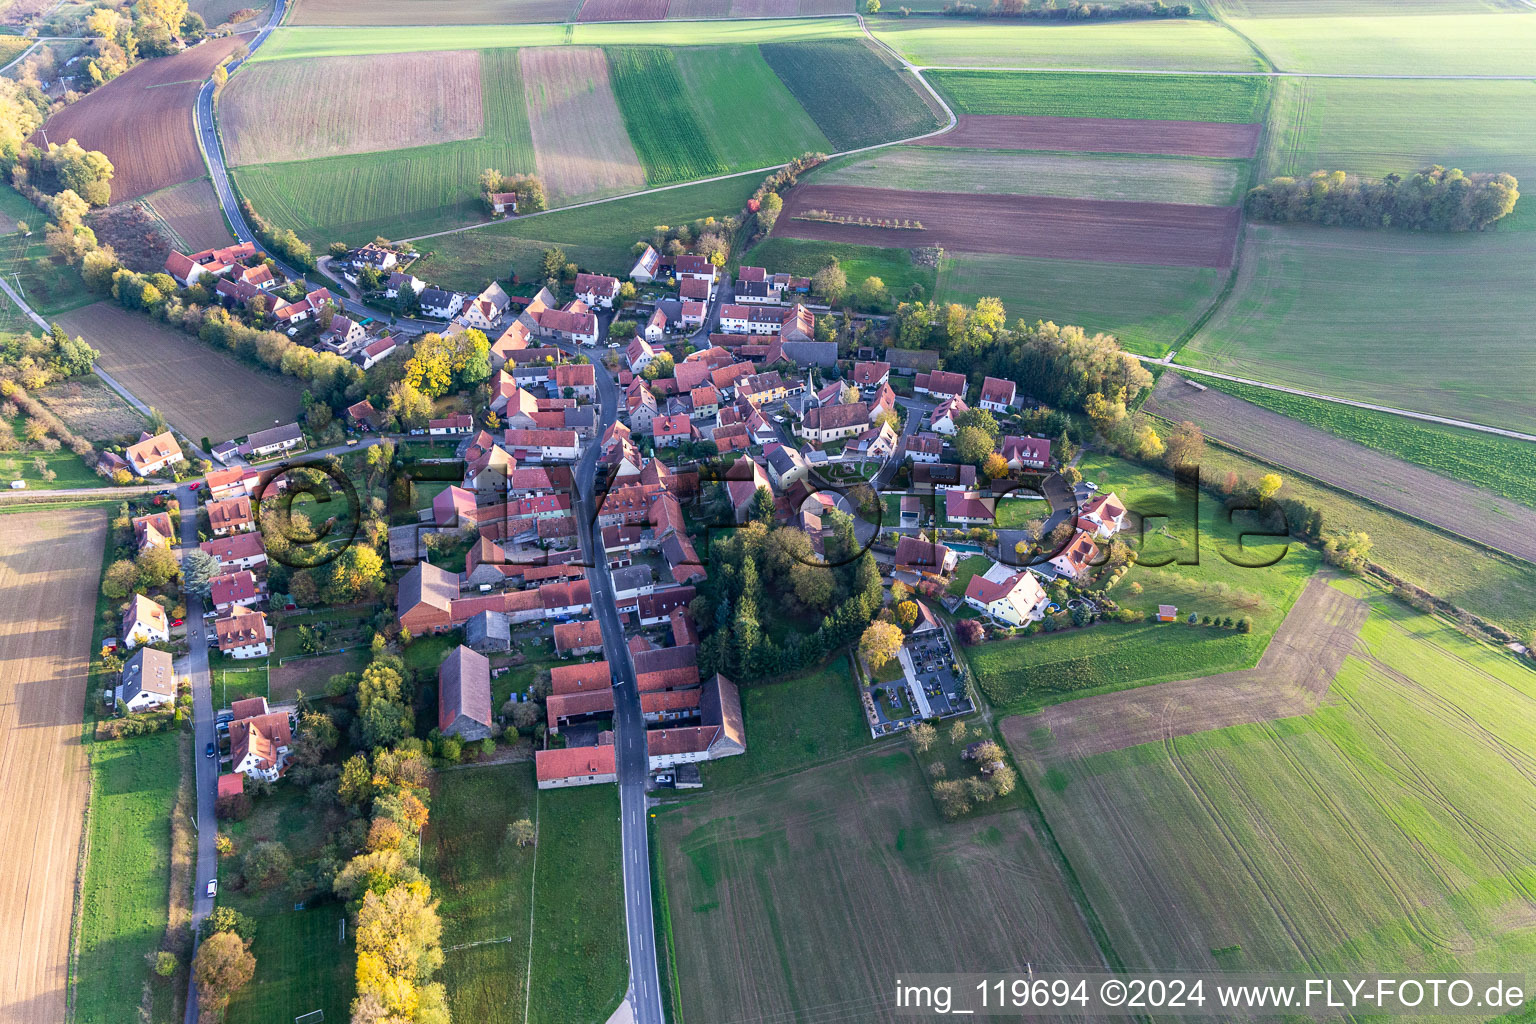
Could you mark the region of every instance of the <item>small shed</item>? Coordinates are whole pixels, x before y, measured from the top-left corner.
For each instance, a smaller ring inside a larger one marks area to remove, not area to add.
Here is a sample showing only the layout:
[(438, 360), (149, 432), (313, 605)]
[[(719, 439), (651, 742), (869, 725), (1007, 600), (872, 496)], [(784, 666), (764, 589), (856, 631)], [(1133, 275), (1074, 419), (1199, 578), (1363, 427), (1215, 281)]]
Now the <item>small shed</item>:
[(1164, 604), (1160, 604), (1158, 608), (1158, 621), (1163, 622), (1172, 622), (1176, 621), (1178, 613), (1178, 606)]
[(467, 621), (465, 627), (466, 645), (480, 653), (488, 653), (496, 651), (507, 651), (510, 647), (510, 619), (506, 613), (486, 609)]

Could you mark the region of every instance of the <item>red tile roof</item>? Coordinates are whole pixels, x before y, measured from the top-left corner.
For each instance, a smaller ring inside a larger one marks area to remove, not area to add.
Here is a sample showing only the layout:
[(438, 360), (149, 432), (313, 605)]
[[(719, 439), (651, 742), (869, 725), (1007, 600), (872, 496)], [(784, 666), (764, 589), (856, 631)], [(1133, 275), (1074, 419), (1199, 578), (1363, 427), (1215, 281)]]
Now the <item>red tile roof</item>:
[(572, 747), (536, 751), (536, 776), (538, 781), (550, 781), (583, 776), (611, 775), (616, 774), (614, 745)]

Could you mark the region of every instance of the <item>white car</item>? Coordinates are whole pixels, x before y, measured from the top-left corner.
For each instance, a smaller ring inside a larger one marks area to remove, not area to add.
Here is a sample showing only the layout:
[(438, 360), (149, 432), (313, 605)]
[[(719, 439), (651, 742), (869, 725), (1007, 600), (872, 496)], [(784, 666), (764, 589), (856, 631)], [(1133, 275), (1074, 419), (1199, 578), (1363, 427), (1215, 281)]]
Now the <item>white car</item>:
[(1098, 486), (1095, 482), (1085, 481), (1082, 485), (1084, 488), (1090, 491), (1094, 491), (1098, 490)]
[(207, 881), (205, 894), (209, 899), (216, 897), (217, 889), (217, 879)]

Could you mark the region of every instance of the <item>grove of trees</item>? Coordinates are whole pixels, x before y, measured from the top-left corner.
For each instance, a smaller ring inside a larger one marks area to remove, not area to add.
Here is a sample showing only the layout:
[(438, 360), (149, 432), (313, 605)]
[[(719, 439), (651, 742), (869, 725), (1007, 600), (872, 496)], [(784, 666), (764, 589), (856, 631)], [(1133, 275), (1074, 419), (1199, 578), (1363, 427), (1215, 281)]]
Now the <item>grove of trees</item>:
[(1517, 179), (1506, 173), (1472, 174), (1435, 165), (1405, 176), (1394, 172), (1379, 180), (1366, 179), (1340, 171), (1319, 170), (1306, 177), (1277, 177), (1250, 190), (1246, 202), (1247, 216), (1260, 220), (1352, 227), (1447, 232), (1482, 230), (1513, 211), (1519, 196)]

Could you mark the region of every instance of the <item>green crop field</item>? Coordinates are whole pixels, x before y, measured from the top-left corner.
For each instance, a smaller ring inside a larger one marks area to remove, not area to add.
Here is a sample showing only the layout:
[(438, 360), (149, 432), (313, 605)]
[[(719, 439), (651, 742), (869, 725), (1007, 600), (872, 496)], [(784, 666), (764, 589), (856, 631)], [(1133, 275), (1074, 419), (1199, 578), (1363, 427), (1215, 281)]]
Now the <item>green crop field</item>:
[[(1109, 455), (1085, 455), (1079, 466), (1085, 478), (1118, 495), (1129, 510), (1145, 518), (1144, 539), (1137, 541), (1134, 529), (1122, 535), (1137, 546), (1141, 559), (1110, 594), (1122, 606), (1151, 615), (1160, 603), (1177, 605), (1180, 613), (1253, 618), (1255, 630), (1248, 634), (1181, 623), (1104, 624), (1056, 635), (1040, 634), (966, 650), (981, 687), (993, 704), (1016, 710), (1090, 692), (1101, 692), (1252, 667), (1319, 562), (1315, 552), (1299, 544), (1239, 536), (1266, 528), (1239, 515), (1234, 523), (1219, 504), (1202, 493), (1197, 508), (1179, 502), (1170, 478)], [(1140, 584), (1142, 593), (1132, 593), (1132, 584)]]
[(924, 74), (958, 113), (977, 115), (1020, 115), (1208, 121), (1251, 124), (1261, 118), (1267, 81), (1258, 77), (1097, 74), (1061, 72), (1027, 73), (969, 70), (933, 70)]
[(1536, 481), (1528, 470), (1536, 453), (1536, 444), (1476, 431), (1461, 429), (1206, 377), (1203, 383), (1297, 420), (1421, 465), (1454, 479), (1461, 480), (1536, 507)]
[(1002, 23), (986, 21), (880, 17), (869, 20), (874, 33), (916, 65), (1037, 68), (1100, 68), (1142, 70), (1263, 70), (1262, 62), (1237, 34), (1211, 21), (1178, 19), (1087, 24)]
[[(690, 1021), (891, 1020), (891, 972), (960, 971), (987, 965), (998, 971), (1022, 972), (1027, 963), (1097, 964), (1101, 956), (1036, 816), (1007, 804), (949, 824), (937, 815), (920, 769), (904, 742), (891, 740), (866, 754), (721, 793), (710, 790), (657, 809), (659, 871), (676, 952), (678, 1019)], [(749, 745), (760, 742), (749, 723)]]
[(170, 873), (171, 817), (180, 773), (179, 734), (164, 732), (128, 739), (89, 744), (92, 787), (87, 841), (89, 848), (80, 894), (77, 974), (75, 978), (74, 1019), (83, 1024), (106, 1024), (122, 1020), (125, 1007), (139, 1007), (147, 974), (145, 959), (160, 947), (167, 927)]
[(1081, 759), (1054, 758), (1048, 735), (1031, 735), (1028, 746), (1045, 752), (1041, 762), (1015, 750), (1052, 830), (1120, 959), (1128, 969), (1347, 971), (1391, 973), (1433, 964), (1445, 972), (1519, 970), (1536, 956), (1536, 931), (1529, 916), (1533, 879), (1525, 850), (1536, 827), (1529, 763), (1523, 754), (1536, 739), (1536, 676), (1505, 651), (1468, 640), (1446, 622), (1418, 614), (1353, 581), (1341, 585), (1367, 597), (1371, 612), (1323, 707), (1308, 715), (1202, 733)]
[[(1265, 175), (1303, 175), (1318, 169), (1341, 169), (1372, 176), (1411, 171), (1435, 163), (1469, 172), (1509, 172), (1525, 183), (1536, 181), (1536, 81), (1439, 81), (1291, 78), (1277, 80), (1270, 117), (1271, 129), (1262, 158)], [(1521, 203), (1514, 214), (1500, 222), (1498, 231), (1536, 222)]]
[(1251, 39), (1281, 70), (1321, 73), (1360, 74), (1530, 75), (1536, 49), (1536, 20), (1528, 12), (1468, 12), (1454, 16), (1415, 13), (1390, 16), (1353, 16), (1306, 18), (1231, 18), (1231, 26)]
[(847, 150), (920, 135), (935, 130), (943, 124), (918, 91), (921, 87), (910, 75), (891, 66), (862, 40), (824, 40), (812, 41), (764, 43), (759, 47), (763, 57), (838, 151)]
[(805, 19), (677, 21), (522, 25), (518, 24), (458, 25), (432, 25), (371, 27), (289, 26), (277, 29), (252, 60), (256, 61), (471, 48), (486, 49), (535, 46), (628, 44), (678, 46), (743, 45), (777, 41), (853, 38), (859, 35), (856, 24), (848, 18), (809, 18)]
[(1395, 575), (1522, 637), (1536, 631), (1536, 566), (1457, 537), (1344, 492), (1215, 445), (1208, 445), (1201, 469), (1205, 479), (1221, 479), (1231, 472), (1254, 479), (1268, 472), (1279, 471), (1285, 480), (1279, 496), (1297, 498), (1322, 511), (1325, 531), (1364, 531), (1372, 540), (1371, 560)]
[(1058, 196), (1072, 198), (1230, 206), (1240, 203), (1248, 183), (1248, 165), (1246, 161), (1176, 157), (1124, 156), (1109, 154), (1054, 155), (1045, 153), (984, 150), (957, 150), (926, 146), (918, 147), (893, 147), (841, 160), (813, 173), (817, 183), (927, 191)]
[(1179, 355), (1187, 363), (1331, 395), (1528, 431), (1536, 430), (1536, 412), (1527, 391), (1508, 382), (1529, 379), (1536, 366), (1536, 352), (1525, 340), (1536, 314), (1536, 292), (1530, 287), (1528, 268), (1536, 254), (1536, 232), (1494, 230), (1486, 233), (1422, 234), (1297, 226), (1250, 225), (1234, 293)]
[(899, 299), (904, 299), (914, 286), (921, 288), (925, 299), (934, 296), (935, 270), (912, 262), (909, 249), (884, 248), (774, 237), (763, 240), (740, 258), (743, 263), (800, 276), (811, 276), (834, 258), (838, 260), (851, 286), (856, 286), (871, 276), (878, 276), (885, 284), (888, 292)]
[[(806, 152), (831, 152), (834, 147), (769, 67), (755, 45), (692, 46), (675, 49), (677, 66), (691, 103), (697, 106), (699, 126), (715, 152), (722, 154), (732, 170), (753, 169), (783, 162)], [(751, 116), (741, 116), (744, 109), (751, 109)]]
[[(486, 1022), (564, 1024), (605, 1019), (621, 999), (627, 978), (618, 841), (617, 792), (610, 786), (539, 793), (528, 762), (443, 771), (436, 776), (422, 865), (441, 904), (446, 961), (439, 977), (447, 988), (454, 1019)], [(521, 817), (538, 821), (537, 848), (504, 847), (505, 826)]]
[(1129, 351), (1162, 357), (1217, 296), (1224, 282), (1224, 274), (1213, 269), (1070, 261), (1001, 255), (956, 253), (947, 256), (939, 276), (937, 297), (942, 301), (972, 304), (982, 295), (1000, 298), (1011, 320), (1021, 318), (1031, 322), (1040, 319), (1080, 326), (1091, 333), (1114, 333)]
[(606, 51), (613, 90), (624, 118), (625, 128), (646, 171), (648, 184), (658, 185), (718, 175), (730, 169), (704, 134), (682, 82), (673, 51), (659, 47), (610, 47)]
[(490, 50), (481, 55), (484, 137), (477, 139), (392, 151), (242, 167), (232, 172), (243, 195), (265, 216), (281, 226), (290, 227), (318, 249), (337, 239), (357, 243), (377, 236), (406, 237), (485, 219), (486, 212), (478, 196), (480, 173), (489, 166), (510, 173), (536, 170), (516, 50)]
[(545, 246), (558, 243), (583, 269), (625, 276), (633, 264), (632, 248), (637, 241), (648, 239), (656, 225), (688, 223), (697, 218), (733, 214), (741, 210), (762, 179), (750, 174), (717, 181), (696, 184), (574, 209), (509, 220), (485, 227), (426, 239), (418, 247), (429, 255), (416, 266), (414, 273), (434, 280), (466, 282), (460, 287), (483, 287), (486, 279), (505, 279), (511, 264), (525, 279), (534, 271)]

